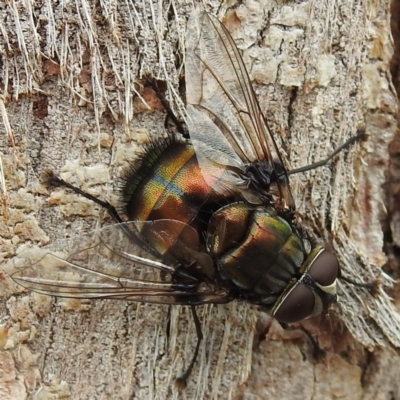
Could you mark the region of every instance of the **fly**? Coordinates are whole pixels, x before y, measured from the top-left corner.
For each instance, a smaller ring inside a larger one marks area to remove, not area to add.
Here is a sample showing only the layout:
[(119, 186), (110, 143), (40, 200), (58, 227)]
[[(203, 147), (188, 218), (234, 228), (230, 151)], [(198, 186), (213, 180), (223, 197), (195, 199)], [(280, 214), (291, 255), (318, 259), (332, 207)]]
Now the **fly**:
[(325, 165), (342, 149), (364, 135), (358, 134), (340, 147), (326, 160), (297, 170), (287, 171), (274, 138), (261, 111), (240, 53), (226, 28), (217, 19), (198, 8), (193, 11), (188, 22), (186, 44), (186, 121), (191, 141), (172, 138), (150, 144), (140, 162), (122, 178), (122, 213), (109, 203), (97, 198), (66, 182), (51, 171), (46, 171), (47, 180), (51, 184), (68, 188), (107, 209), (115, 224), (90, 233), (55, 243), (44, 248), (41, 257), (33, 259), (29, 254), (25, 255), (25, 266), (12, 276), (15, 281), (28, 289), (48, 295), (75, 298), (114, 299), (153, 303), (186, 305), (191, 307), (198, 339), (192, 360), (183, 375), (176, 380), (177, 386), (183, 389), (195, 363), (202, 338), (201, 325), (195, 309), (196, 305), (225, 303), (240, 300), (256, 304), (283, 323), (292, 323), (326, 312), (337, 299), (337, 279), (341, 278), (339, 265), (335, 255), (312, 239), (296, 220), (294, 200), (290, 189), (288, 175)]

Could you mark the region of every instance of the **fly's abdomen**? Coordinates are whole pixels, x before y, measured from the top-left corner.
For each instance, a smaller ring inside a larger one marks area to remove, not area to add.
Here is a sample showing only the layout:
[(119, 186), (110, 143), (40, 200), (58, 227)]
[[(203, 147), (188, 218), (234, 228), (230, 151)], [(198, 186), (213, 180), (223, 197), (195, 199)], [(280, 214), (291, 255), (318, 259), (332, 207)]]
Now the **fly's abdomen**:
[(161, 155), (153, 155), (151, 149), (145, 156), (139, 169), (129, 174), (134, 175), (133, 180), (129, 177), (125, 178), (126, 184), (124, 188), (124, 198), (126, 202), (125, 213), (131, 220), (145, 221), (149, 220), (172, 219), (190, 224), (204, 204), (224, 197), (213, 192), (211, 187), (205, 180), (198, 164), (194, 149), (191, 145), (180, 143), (172, 143), (162, 151)]
[(219, 271), (222, 278), (228, 280), (241, 289), (249, 293), (249, 297), (253, 297), (253, 301), (257, 302), (257, 299), (264, 304), (273, 304), (286, 287), (292, 278), (296, 276), (306, 256), (306, 252), (302, 241), (293, 231), (290, 225), (283, 219), (276, 215), (273, 209), (260, 207), (253, 210), (243, 203), (233, 203), (216, 212), (210, 220), (207, 238), (207, 244), (210, 252), (218, 259)]
[[(168, 246), (173, 245), (175, 241), (180, 235), (186, 224), (189, 224), (198, 231), (200, 236), (200, 227), (202, 223), (198, 217), (201, 210), (211, 204), (225, 199), (224, 195), (215, 193), (210, 186), (210, 180), (205, 180), (196, 158), (195, 151), (191, 145), (177, 142), (158, 143), (150, 146), (139, 167), (129, 172), (124, 179), (123, 196), (125, 204), (124, 212), (130, 220), (141, 221), (171, 220), (183, 222), (181, 225), (172, 223), (168, 230), (168, 221), (165, 221), (165, 227), (168, 232), (168, 241), (163, 240), (162, 243), (154, 243), (153, 237), (149, 240), (151, 245), (156, 248), (159, 252), (164, 253), (161, 248), (162, 246), (166, 252)], [(199, 243), (193, 243), (192, 248), (196, 248)]]

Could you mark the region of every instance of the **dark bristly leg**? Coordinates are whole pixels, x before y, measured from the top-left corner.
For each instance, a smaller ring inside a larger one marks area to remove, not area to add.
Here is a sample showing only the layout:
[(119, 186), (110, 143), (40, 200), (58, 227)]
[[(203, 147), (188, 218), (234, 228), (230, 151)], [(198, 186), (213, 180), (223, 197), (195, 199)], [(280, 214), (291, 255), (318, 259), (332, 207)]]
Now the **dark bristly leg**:
[(72, 185), (55, 175), (53, 171), (49, 169), (46, 169), (43, 174), (44, 180), (49, 184), (56, 186), (61, 186), (66, 187), (101, 206), (106, 209), (115, 222), (122, 223), (123, 221), (119, 215), (115, 207), (106, 201), (103, 201), (83, 191), (79, 188)]
[(340, 146), (328, 157), (327, 158), (316, 163), (310, 164), (310, 165), (295, 169), (288, 171), (288, 175), (290, 175), (294, 174), (311, 170), (325, 165), (335, 156), (344, 149), (359, 140), (364, 139), (366, 135), (364, 131), (358, 131), (356, 135), (352, 137)]
[(182, 123), (176, 116), (170, 107), (168, 102), (165, 99), (165, 98), (161, 92), (152, 78), (147, 78), (146, 81), (149, 84), (156, 94), (166, 112), (168, 116), (173, 122), (177, 128), (178, 132), (186, 139), (190, 138), (189, 134), (187, 130), (183, 125)]
[(199, 351), (201, 342), (203, 338), (203, 334), (202, 334), (200, 321), (195, 310), (195, 306), (191, 306), (191, 310), (193, 317), (196, 329), (197, 339), (198, 339), (194, 354), (192, 360), (190, 364), (184, 373), (179, 377), (175, 379), (175, 384), (179, 390), (183, 390), (187, 384), (187, 379), (191, 373), (197, 358)]
[(72, 190), (76, 193), (92, 201), (97, 204), (106, 209), (108, 213), (111, 217), (119, 226), (122, 231), (136, 244), (140, 244), (142, 248), (153, 254), (159, 255), (154, 249), (149, 246), (145, 240), (143, 240), (139, 232), (135, 228), (134, 226), (127, 226), (122, 219), (118, 213), (115, 207), (110, 204), (109, 202), (101, 200), (81, 190), (81, 189), (70, 184), (54, 174), (54, 172), (50, 169), (45, 169), (43, 173), (43, 180), (50, 185), (66, 187)]
[(305, 333), (311, 343), (313, 350), (313, 358), (318, 361), (321, 361), (325, 355), (326, 354), (325, 350), (320, 347), (318, 342), (317, 341), (312, 335), (305, 327), (301, 325), (299, 329)]

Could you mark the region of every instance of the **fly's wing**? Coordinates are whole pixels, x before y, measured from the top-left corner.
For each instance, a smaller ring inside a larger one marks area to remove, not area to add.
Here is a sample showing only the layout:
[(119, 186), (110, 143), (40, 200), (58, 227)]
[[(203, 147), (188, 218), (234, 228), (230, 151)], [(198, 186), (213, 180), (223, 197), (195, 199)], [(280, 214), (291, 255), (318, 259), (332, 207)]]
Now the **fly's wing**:
[[(200, 166), (208, 183), (218, 191), (241, 189), (243, 197), (247, 198), (246, 189), (250, 192), (252, 178), (248, 172), (248, 165), (261, 165), (271, 178), (272, 183), (268, 190), (280, 208), (294, 210), (294, 202), (289, 188), (287, 174), (278, 149), (261, 111), (240, 53), (226, 28), (214, 17), (197, 8), (192, 13), (188, 23), (186, 42), (187, 46), (186, 61), (186, 81), (188, 125), (190, 134)], [(256, 197), (265, 197), (266, 193), (262, 193), (263, 187), (253, 190)], [(219, 186), (214, 182), (219, 179)]]
[[(194, 250), (184, 243), (175, 243), (173, 254), (169, 254), (166, 248), (163, 255), (149, 250), (148, 238), (138, 232), (144, 229), (149, 233), (160, 238), (160, 245), (169, 243), (169, 231), (178, 229), (186, 236), (196, 239), (197, 233), (193, 228), (178, 221), (165, 220), (141, 222), (130, 222), (108, 226), (102, 229), (69, 239), (57, 241), (50, 245), (20, 255), (12, 261), (15, 272), (11, 276), (18, 284), (32, 291), (48, 295), (71, 298), (118, 299), (154, 303), (177, 304), (197, 304), (226, 302), (224, 295), (214, 293), (214, 287), (200, 291), (196, 289), (198, 282), (183, 270), (181, 274), (177, 269), (179, 263), (175, 257), (191, 257)], [(164, 259), (170, 260), (167, 264)], [(164, 230), (167, 225), (169, 230)]]

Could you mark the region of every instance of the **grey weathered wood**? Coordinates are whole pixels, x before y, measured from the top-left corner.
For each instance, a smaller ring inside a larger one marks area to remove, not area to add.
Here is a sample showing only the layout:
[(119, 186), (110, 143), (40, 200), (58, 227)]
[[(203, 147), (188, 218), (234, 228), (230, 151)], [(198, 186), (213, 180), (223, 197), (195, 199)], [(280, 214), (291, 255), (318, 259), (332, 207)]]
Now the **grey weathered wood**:
[[(400, 346), (399, 317), (382, 291), (376, 299), (363, 291), (341, 284), (340, 301), (329, 319), (319, 318), (303, 323), (326, 351), (325, 358), (314, 360), (310, 343), (301, 331), (284, 332), (266, 316), (241, 303), (200, 309), (206, 339), (188, 389), (180, 397), (171, 382), (189, 360), (195, 344), (194, 328), (187, 308), (100, 301), (90, 302), (57, 300), (23, 291), (9, 279), (10, 266), (1, 263), (0, 342), (0, 394), (3, 399), (45, 398), (67, 395), (74, 399), (183, 398), (335, 398), (382, 398), (399, 397), (398, 372), (400, 361), (392, 348)], [(171, 102), (178, 111), (183, 105), (178, 98), (178, 76), (182, 75), (186, 17), (193, 3), (172, 1), (167, 22), (167, 2), (102, 2), (50, 3), (12, 2), (1, 10), (2, 96), (0, 105), (4, 122), (0, 139), (3, 171), (7, 193), (2, 193), (1, 257), (5, 260), (27, 247), (26, 240), (41, 244), (94, 229), (107, 219), (104, 212), (71, 192), (40, 185), (40, 173), (46, 166), (54, 169), (69, 181), (117, 205), (117, 177), (140, 145), (164, 131), (164, 114), (153, 94), (140, 86), (145, 73), (168, 81)], [(368, 139), (339, 155), (331, 165), (291, 178), (299, 212), (310, 228), (338, 252), (345, 274), (365, 281), (379, 275), (379, 268), (385, 261), (380, 217), (384, 214), (382, 188), (388, 161), (387, 146), (396, 128), (397, 105), (387, 70), (391, 52), (387, 2), (309, 1), (300, 4), (264, 1), (228, 8), (225, 2), (219, 11), (242, 51), (272, 130), (283, 142), (291, 169), (320, 160), (359, 129), (365, 128)], [(255, 346), (251, 362), (255, 316), (257, 332), (267, 332), (267, 337)]]

